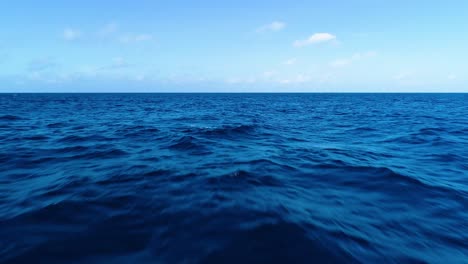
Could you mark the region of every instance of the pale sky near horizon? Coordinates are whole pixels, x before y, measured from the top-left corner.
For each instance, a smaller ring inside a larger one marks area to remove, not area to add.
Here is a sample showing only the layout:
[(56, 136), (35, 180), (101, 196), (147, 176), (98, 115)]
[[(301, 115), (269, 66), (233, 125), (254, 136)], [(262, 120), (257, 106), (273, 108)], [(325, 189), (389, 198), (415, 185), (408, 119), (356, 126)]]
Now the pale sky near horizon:
[(0, 6), (0, 92), (249, 92), (468, 92), (468, 1), (403, 0), (259, 1), (250, 0), (226, 1), (209, 0), (191, 1), (174, 0), (170, 1), (147, 0), (133, 1), (114, 0), (90, 1), (9, 1), (3, 0)]

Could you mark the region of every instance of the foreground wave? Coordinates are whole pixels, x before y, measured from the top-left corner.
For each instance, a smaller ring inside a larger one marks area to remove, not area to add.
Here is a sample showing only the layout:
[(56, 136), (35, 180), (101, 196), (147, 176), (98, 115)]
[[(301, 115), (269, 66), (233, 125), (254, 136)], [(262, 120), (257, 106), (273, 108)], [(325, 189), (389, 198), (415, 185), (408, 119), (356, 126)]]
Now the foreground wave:
[(468, 258), (468, 147), (468, 108), (466, 95), (447, 95), (295, 94), (142, 94), (138, 95), (100, 94), (67, 95), (63, 94), (0, 95), (0, 263), (11, 263), (223, 263), (465, 263)]

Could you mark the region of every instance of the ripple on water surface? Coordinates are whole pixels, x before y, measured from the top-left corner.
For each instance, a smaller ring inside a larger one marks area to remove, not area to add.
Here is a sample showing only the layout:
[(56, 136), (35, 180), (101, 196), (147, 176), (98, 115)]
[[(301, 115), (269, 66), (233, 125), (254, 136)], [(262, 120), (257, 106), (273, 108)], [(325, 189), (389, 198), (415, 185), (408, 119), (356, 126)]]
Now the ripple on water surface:
[(0, 263), (79, 263), (324, 263), (465, 263), (468, 258), (468, 166), (468, 117), (467, 96), (462, 94), (211, 94), (24, 94), (15, 96), (2, 94), (0, 102)]

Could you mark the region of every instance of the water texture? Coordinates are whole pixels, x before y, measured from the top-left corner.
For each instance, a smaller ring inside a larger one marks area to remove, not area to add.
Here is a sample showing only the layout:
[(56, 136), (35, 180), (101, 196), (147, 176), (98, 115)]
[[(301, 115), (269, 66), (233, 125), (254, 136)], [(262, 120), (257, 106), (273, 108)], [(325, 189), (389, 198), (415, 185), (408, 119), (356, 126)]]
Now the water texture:
[(17, 94), (1, 94), (0, 99), (0, 263), (468, 263), (468, 95), (464, 94)]

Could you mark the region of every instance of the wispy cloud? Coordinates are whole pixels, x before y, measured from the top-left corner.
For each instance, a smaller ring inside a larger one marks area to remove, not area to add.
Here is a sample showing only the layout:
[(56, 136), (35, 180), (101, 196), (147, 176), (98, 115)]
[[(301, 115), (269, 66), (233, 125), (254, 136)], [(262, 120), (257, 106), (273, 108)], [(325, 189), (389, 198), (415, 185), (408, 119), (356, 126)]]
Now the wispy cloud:
[(331, 62), (330, 63), (329, 65), (336, 68), (343, 67), (350, 65), (355, 62), (364, 59), (374, 57), (377, 55), (377, 52), (373, 51), (367, 51), (369, 52), (357, 53), (353, 54), (351, 57), (347, 58), (338, 59)]
[(45, 57), (36, 59), (30, 61), (26, 68), (27, 72), (25, 74), (25, 80), (45, 82), (46, 83), (58, 83), (62, 76), (58, 73), (59, 65), (56, 60), (50, 57)]
[(295, 58), (291, 58), (283, 62), (284, 65), (293, 65), (297, 63), (297, 59)]
[(39, 72), (49, 70), (57, 67), (58, 65), (58, 63), (53, 59), (49, 57), (45, 57), (47, 58), (41, 58), (32, 60), (28, 65), (27, 68), (28, 71), (33, 72)]
[(110, 64), (99, 68), (98, 70), (108, 71), (113, 70), (121, 69), (126, 68), (133, 66), (133, 65), (126, 61), (124, 58), (120, 57), (116, 57), (114, 58), (113, 58), (111, 63)]
[(113, 58), (112, 65), (110, 65), (114, 68), (125, 68), (131, 66), (131, 64), (129, 64), (126, 60), (121, 57), (115, 57), (117, 58)]
[(282, 84), (297, 84), (309, 82), (312, 80), (311, 76), (304, 74), (297, 74), (297, 75), (290, 77), (292, 78), (287, 78), (278, 80), (279, 83)]
[(119, 24), (115, 22), (111, 22), (106, 24), (99, 30), (97, 35), (103, 38), (105, 38), (111, 40), (115, 40), (119, 42), (127, 44), (130, 43), (136, 43), (149, 41), (153, 39), (153, 35), (146, 33), (141, 33), (121, 32), (120, 27), (119, 29)]
[(314, 44), (322, 43), (331, 41), (336, 39), (336, 36), (332, 34), (328, 33), (315, 33), (308, 38), (303, 40), (296, 40), (293, 44), (294, 47), (302, 47)]
[(339, 59), (335, 60), (331, 62), (330, 61), (330, 66), (337, 68), (342, 67), (344, 67), (349, 65), (353, 62), (352, 61), (351, 59)]
[[(230, 84), (251, 84), (259, 82), (259, 78), (251, 76), (249, 77), (244, 77), (238, 78), (240, 77), (235, 77), (227, 78), (225, 81), (225, 83)], [(269, 77), (261, 76), (262, 80), (264, 78), (271, 78)], [(270, 73), (266, 72), (267, 75)]]
[(83, 34), (79, 31), (74, 29), (68, 28), (64, 30), (62, 35), (65, 40), (69, 41), (73, 41), (79, 39), (82, 35)]
[(103, 37), (111, 35), (119, 31), (119, 25), (115, 22), (111, 22), (105, 25), (98, 31), (98, 35), (103, 36)]
[(413, 77), (415, 73), (409, 72), (405, 71), (407, 72), (401, 72), (393, 76), (393, 79), (397, 81), (400, 81), (409, 79)]
[(263, 71), (263, 76), (261, 76), (265, 79), (270, 79), (276, 75), (277, 73), (274, 71), (265, 71), (264, 73)]
[(6, 54), (0, 54), (0, 64), (4, 63), (8, 58), (9, 56)]
[(124, 34), (126, 35), (122, 35), (119, 39), (122, 43), (135, 43), (149, 41), (153, 39), (153, 36), (150, 34)]
[(412, 87), (417, 86), (422, 86), (427, 85), (427, 78), (424, 78), (424, 73), (419, 71), (402, 71), (393, 76), (393, 79), (397, 85), (404, 86)]
[(146, 80), (147, 78), (145, 74), (138, 74), (134, 76), (133, 76), (132, 80), (140, 82)]
[(275, 21), (268, 24), (262, 26), (257, 29), (257, 32), (274, 32), (283, 30), (286, 27), (286, 23), (279, 21)]
[(449, 79), (447, 80), (456, 80), (457, 78), (458, 77), (454, 74), (449, 74), (447, 78)]
[(60, 73), (61, 66), (54, 58), (50, 57), (45, 57), (32, 60), (26, 65), (26, 72), (21, 77), (21, 82), (26, 81), (40, 82), (49, 84), (53, 84), (58, 83), (65, 80), (64, 73)]

